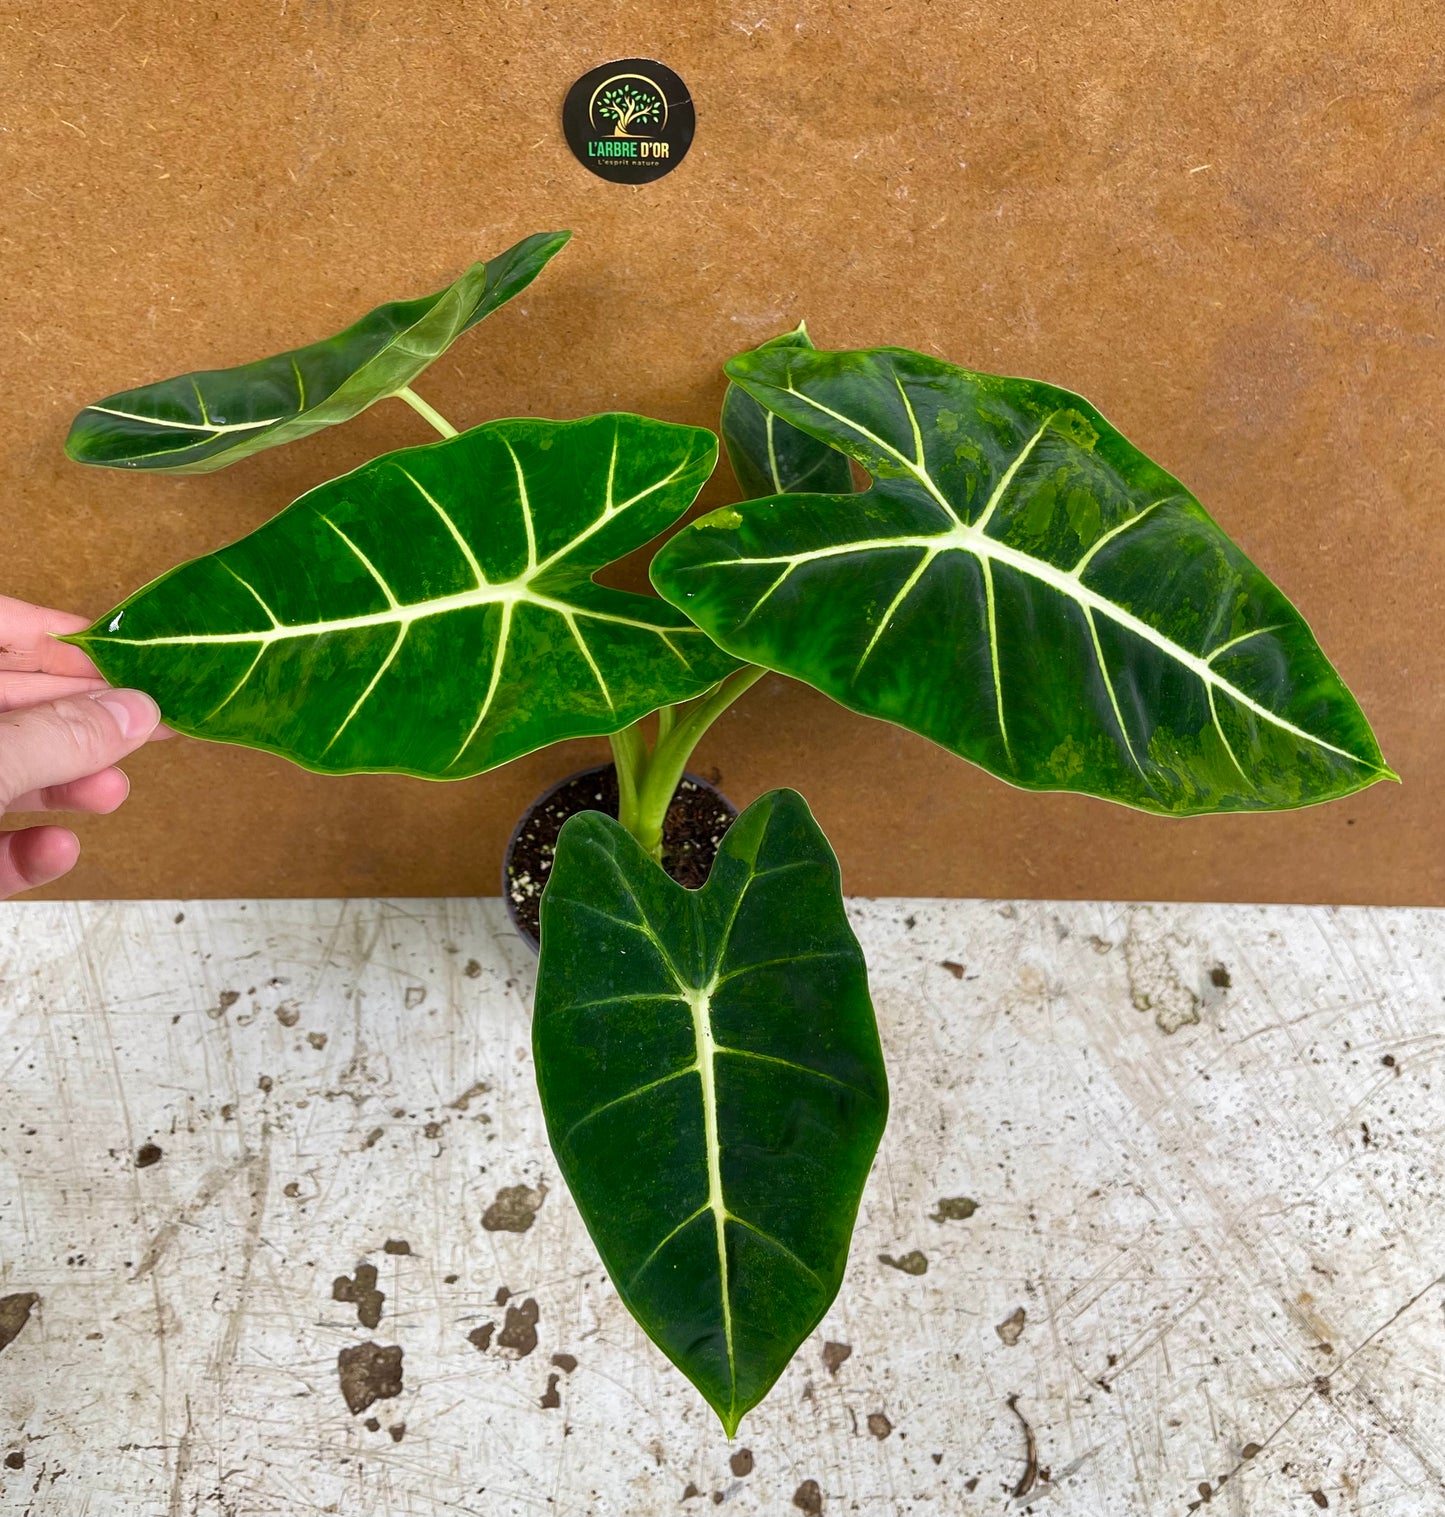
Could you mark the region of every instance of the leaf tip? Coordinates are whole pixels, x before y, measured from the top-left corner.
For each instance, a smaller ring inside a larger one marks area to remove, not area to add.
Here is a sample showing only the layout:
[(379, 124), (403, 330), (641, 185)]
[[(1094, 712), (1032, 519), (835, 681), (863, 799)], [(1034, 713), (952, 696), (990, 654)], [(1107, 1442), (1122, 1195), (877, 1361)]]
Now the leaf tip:
[(744, 1416), (749, 1408), (738, 1409), (735, 1405), (731, 1404), (725, 1407), (712, 1403), (714, 1411), (718, 1416), (723, 1427), (727, 1438), (731, 1440), (736, 1437), (738, 1429)]

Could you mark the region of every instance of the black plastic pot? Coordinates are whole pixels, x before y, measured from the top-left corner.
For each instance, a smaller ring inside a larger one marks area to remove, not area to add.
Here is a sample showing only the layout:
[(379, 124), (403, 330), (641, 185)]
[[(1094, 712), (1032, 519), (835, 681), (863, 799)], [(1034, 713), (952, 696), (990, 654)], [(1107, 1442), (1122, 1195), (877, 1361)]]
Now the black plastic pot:
[[(541, 794), (523, 814), (512, 833), (504, 855), (501, 884), (508, 915), (522, 940), (535, 952), (539, 950), (535, 916), (558, 832), (568, 816), (590, 808), (617, 815), (616, 768), (610, 763), (585, 769), (561, 779)], [(739, 812), (714, 784), (686, 771), (672, 802), (664, 828), (664, 869), (682, 884), (696, 887), (704, 882), (723, 834)], [(518, 852), (543, 855), (533, 878), (533, 868), (517, 863)], [(559, 809), (558, 798), (575, 785), (578, 794), (566, 798)]]

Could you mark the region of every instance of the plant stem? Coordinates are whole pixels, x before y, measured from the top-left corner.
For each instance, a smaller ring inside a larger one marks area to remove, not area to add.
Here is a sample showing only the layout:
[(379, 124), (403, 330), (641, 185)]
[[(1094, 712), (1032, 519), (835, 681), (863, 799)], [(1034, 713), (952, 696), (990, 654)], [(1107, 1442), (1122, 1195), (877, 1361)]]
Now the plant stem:
[(426, 420), (445, 438), (452, 438), (458, 436), (458, 431), (428, 403), (407, 386), (403, 386), (393, 393), (395, 397), (404, 401)]
[(639, 815), (638, 807), (640, 786), (647, 769), (649, 756), (638, 723), (610, 736), (618, 782), (619, 800), (619, 821), (634, 837), (638, 837)]
[[(627, 756), (633, 770), (628, 780), (637, 787), (631, 821), (618, 817), (653, 859), (661, 863), (663, 827), (672, 798), (695, 747), (714, 721), (767, 672), (761, 666), (749, 665), (737, 671), (699, 698), (668, 710), (666, 722), (659, 718), (659, 736), (651, 755), (646, 755), (637, 727), (626, 729), (634, 737), (638, 748)], [(623, 810), (623, 768), (619, 761), (620, 814)], [(636, 762), (637, 749), (644, 755), (640, 770)], [(619, 751), (614, 737), (614, 753)]]

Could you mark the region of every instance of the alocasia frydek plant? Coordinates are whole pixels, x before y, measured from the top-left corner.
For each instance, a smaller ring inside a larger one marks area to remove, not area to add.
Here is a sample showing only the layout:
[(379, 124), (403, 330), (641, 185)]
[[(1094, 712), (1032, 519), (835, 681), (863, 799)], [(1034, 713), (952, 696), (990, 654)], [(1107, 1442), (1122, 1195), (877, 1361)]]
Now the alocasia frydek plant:
[(162, 575), (75, 638), (110, 680), (147, 689), (180, 732), (267, 749), (321, 773), (396, 771), (437, 780), (469, 777), (564, 738), (608, 734), (617, 760), (620, 818), (583, 811), (563, 826), (543, 904), (533, 1038), (539, 1087), (555, 1155), (620, 1297), (734, 1433), (837, 1294), (861, 1191), (883, 1128), (889, 1096), (862, 954), (847, 921), (836, 859), (799, 794), (764, 794), (727, 831), (705, 887), (684, 891), (662, 870), (662, 821), (691, 751), (719, 713), (768, 669), (803, 680), (857, 712), (899, 723), (1022, 788), (1078, 791), (1168, 816), (1295, 807), (1346, 795), (1390, 775), (1365, 718), (1295, 609), (1182, 488), (1078, 396), (1042, 383), (978, 374), (902, 348), (822, 353), (800, 328), (730, 361), (721, 428), (746, 499), (678, 530), (652, 560), (653, 598), (597, 586), (597, 572), (678, 522), (715, 466), (714, 434), (633, 415), (492, 421), (457, 434), (408, 385), (453, 339), (527, 284), (567, 238), (535, 235), (430, 298), (381, 307), (334, 339), (235, 370), (195, 374), (115, 395), (79, 413), (67, 447), (83, 463), (196, 472), (220, 467), (398, 395), (430, 420), (444, 440), (392, 452), (311, 490), (250, 536)]

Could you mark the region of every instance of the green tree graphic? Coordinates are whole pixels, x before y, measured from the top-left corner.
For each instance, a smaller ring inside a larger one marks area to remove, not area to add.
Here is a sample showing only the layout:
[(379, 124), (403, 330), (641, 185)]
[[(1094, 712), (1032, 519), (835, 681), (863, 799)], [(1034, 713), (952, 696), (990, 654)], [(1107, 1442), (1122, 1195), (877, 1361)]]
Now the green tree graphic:
[(614, 121), (613, 137), (623, 138), (631, 136), (630, 126), (658, 122), (659, 104), (657, 98), (643, 93), (631, 84), (622, 84), (605, 91), (596, 107), (596, 116)]

